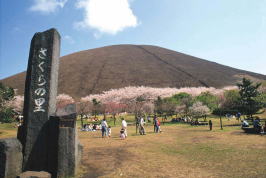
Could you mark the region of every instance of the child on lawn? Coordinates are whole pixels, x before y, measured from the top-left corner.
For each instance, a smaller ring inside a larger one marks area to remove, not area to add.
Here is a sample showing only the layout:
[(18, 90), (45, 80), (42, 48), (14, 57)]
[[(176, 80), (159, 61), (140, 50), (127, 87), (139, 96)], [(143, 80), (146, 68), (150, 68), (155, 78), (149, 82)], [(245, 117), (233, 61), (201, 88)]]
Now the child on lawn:
[(125, 131), (123, 128), (120, 130), (120, 137), (121, 139), (125, 139), (126, 138)]
[(108, 130), (108, 137), (111, 137), (111, 126), (109, 126), (107, 130)]

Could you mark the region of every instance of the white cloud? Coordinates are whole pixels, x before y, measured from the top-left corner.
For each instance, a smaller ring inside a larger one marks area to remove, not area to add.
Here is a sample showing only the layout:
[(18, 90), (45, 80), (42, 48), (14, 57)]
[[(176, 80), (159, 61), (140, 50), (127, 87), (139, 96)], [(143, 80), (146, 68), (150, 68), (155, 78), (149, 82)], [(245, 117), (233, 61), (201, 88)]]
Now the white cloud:
[(66, 0), (34, 0), (34, 3), (30, 8), (31, 11), (36, 11), (41, 12), (46, 14), (50, 13), (55, 12), (56, 9), (59, 8), (63, 8), (65, 4), (68, 1)]
[(85, 10), (84, 17), (83, 21), (77, 23), (75, 27), (81, 28), (79, 27), (86, 28), (92, 28), (98, 30), (98, 32), (103, 33), (113, 34), (113, 35), (119, 32), (128, 27), (135, 27), (138, 25), (137, 18), (133, 13), (131, 8), (130, 7), (129, 0), (81, 0), (76, 4), (78, 9), (79, 8), (83, 8)]

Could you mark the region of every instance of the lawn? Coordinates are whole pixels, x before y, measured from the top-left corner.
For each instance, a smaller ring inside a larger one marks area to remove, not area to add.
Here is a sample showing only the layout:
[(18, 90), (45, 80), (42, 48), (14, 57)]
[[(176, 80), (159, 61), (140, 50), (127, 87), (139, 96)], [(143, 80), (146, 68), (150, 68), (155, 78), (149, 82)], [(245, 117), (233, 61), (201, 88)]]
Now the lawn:
[[(167, 123), (161, 126), (163, 133), (153, 133), (153, 126), (150, 124), (146, 127), (147, 135), (137, 135), (134, 126), (129, 126), (128, 131), (128, 138), (124, 140), (119, 139), (120, 120), (117, 121), (117, 126), (112, 128), (112, 138), (101, 139), (101, 131), (91, 132), (79, 132), (79, 137), (80, 141), (84, 147), (84, 151), (81, 169), (79, 177), (180, 177), (224, 177), (261, 178), (266, 177), (266, 137), (258, 135), (246, 135), (239, 127), (231, 126), (225, 126), (223, 130), (220, 130), (219, 123), (219, 119), (212, 118), (214, 124), (213, 131), (209, 131), (208, 126), (192, 126), (185, 124), (173, 124)], [(0, 137), (6, 137), (15, 136), (16, 131), (11, 124), (0, 124)], [(238, 122), (234, 120), (229, 121), (223, 119), (224, 125), (233, 125)], [(131, 121), (131, 116), (126, 120)]]
[(83, 169), (84, 172), (83, 177), (173, 177), (256, 177), (260, 178), (266, 177), (265, 173), (266, 169), (266, 140), (265, 136), (253, 135), (244, 134), (238, 127), (226, 127), (222, 132), (219, 128), (219, 126), (215, 126), (213, 131), (209, 131), (207, 126), (194, 127), (182, 124), (168, 125), (162, 126), (163, 132), (158, 134), (153, 133), (153, 126), (147, 126), (147, 135), (142, 136), (136, 135), (134, 126), (129, 127), (129, 136), (127, 140), (119, 140), (119, 126), (112, 129), (113, 134), (112, 138), (102, 139), (99, 132), (80, 132), (80, 141), (84, 146)]
[(0, 126), (0, 138), (4, 138), (15, 137), (17, 133), (16, 123), (1, 123)]

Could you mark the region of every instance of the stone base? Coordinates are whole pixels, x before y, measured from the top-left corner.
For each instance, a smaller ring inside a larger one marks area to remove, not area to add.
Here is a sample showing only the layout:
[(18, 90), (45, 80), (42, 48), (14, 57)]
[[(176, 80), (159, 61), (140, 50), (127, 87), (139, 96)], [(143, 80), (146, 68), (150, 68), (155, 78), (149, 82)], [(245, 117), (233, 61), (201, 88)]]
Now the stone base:
[(76, 128), (66, 127), (62, 127), (60, 128), (59, 128), (58, 157), (58, 168), (57, 177), (74, 177), (77, 172), (77, 170), (81, 160), (83, 148), (79, 143), (77, 135), (77, 130)]
[(76, 154), (76, 137), (75, 128), (65, 127), (61, 128), (59, 128), (58, 151), (58, 172), (57, 176), (60, 177), (74, 177), (74, 176), (76, 172), (76, 160), (77, 158), (75, 152)]
[(18, 139), (14, 138), (8, 138), (6, 139), (0, 139), (0, 178), (13, 178), (15, 177), (22, 172), (22, 146)]
[(82, 164), (81, 163), (83, 152), (83, 144), (82, 146), (79, 142), (78, 144), (78, 157), (76, 165), (78, 166)]
[(41, 171), (42, 172), (31, 171), (27, 171), (17, 176), (17, 178), (51, 178), (51, 174), (47, 172)]

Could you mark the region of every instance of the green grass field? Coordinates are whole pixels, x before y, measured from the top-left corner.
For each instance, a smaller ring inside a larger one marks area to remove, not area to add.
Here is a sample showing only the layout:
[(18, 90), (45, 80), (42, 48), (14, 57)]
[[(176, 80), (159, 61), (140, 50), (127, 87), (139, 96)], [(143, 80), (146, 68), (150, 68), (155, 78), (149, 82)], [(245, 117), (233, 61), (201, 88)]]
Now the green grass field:
[[(228, 120), (223, 117), (224, 130), (220, 129), (218, 118), (207, 118), (213, 120), (213, 131), (209, 131), (209, 126), (191, 126), (187, 124), (169, 123), (161, 126), (163, 133), (154, 133), (152, 124), (147, 124), (146, 129), (147, 135), (142, 136), (136, 133), (134, 125), (128, 127), (128, 138), (124, 140), (119, 139), (119, 131), (121, 127), (121, 121), (117, 118), (117, 125), (112, 127), (112, 138), (101, 139), (101, 131), (91, 132), (83, 132), (79, 131), (79, 137), (80, 141), (84, 147), (84, 151), (80, 173), (77, 177), (152, 177), (222, 177), (226, 178), (228, 177), (261, 178), (266, 177), (266, 137), (258, 135), (250, 135), (246, 134), (237, 126), (229, 126), (239, 123), (237, 120)], [(16, 129), (12, 126), (15, 124), (0, 124), (0, 138), (16, 136)], [(125, 119), (130, 122), (134, 121), (134, 116), (129, 116)], [(109, 124), (114, 123), (109, 118)]]
[(0, 138), (4, 138), (15, 137), (17, 132), (16, 123), (3, 123), (1, 124), (0, 125)]
[(219, 128), (219, 126), (215, 126), (213, 131), (209, 131), (207, 126), (194, 127), (182, 124), (162, 125), (163, 132), (158, 134), (153, 133), (153, 126), (146, 127), (147, 135), (142, 136), (135, 133), (135, 127), (129, 127), (129, 136), (127, 140), (119, 140), (119, 126), (112, 129), (113, 134), (112, 138), (102, 139), (100, 132), (80, 132), (80, 138), (81, 142), (84, 146), (84, 152), (83, 165), (84, 173), (83, 177), (89, 177), (95, 175), (102, 177), (200, 177), (265, 177), (266, 156), (266, 145), (265, 136), (253, 135), (246, 135), (237, 127), (226, 127), (222, 132)]

